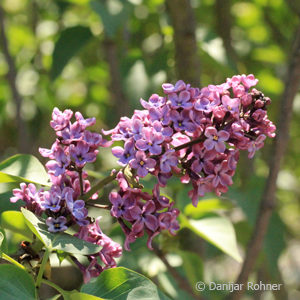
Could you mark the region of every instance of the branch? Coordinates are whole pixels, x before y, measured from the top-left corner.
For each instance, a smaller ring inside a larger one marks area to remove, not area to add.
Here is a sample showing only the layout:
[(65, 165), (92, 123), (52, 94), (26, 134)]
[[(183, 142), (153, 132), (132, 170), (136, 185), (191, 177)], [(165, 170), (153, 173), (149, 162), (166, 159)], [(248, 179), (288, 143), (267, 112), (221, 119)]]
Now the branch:
[(228, 299), (237, 300), (241, 298), (245, 290), (247, 280), (253, 268), (261, 249), (264, 237), (267, 231), (269, 221), (276, 203), (275, 202), (276, 183), (280, 167), (280, 163), (286, 151), (289, 134), (289, 127), (292, 117), (292, 113), (293, 101), (300, 86), (300, 28), (299, 26), (295, 39), (294, 49), (291, 57), (285, 84), (285, 89), (282, 96), (281, 102), (281, 106), (278, 124), (277, 136), (274, 142), (273, 153), (271, 162), (269, 175), (267, 181), (261, 202), (254, 230), (249, 244), (244, 262), (236, 283), (240, 284), (244, 284), (242, 289), (238, 291), (234, 291)]
[(215, 6), (216, 14), (217, 30), (223, 42), (224, 47), (226, 51), (226, 55), (228, 60), (229, 65), (236, 71), (238, 70), (237, 65), (238, 60), (238, 56), (235, 50), (232, 45), (232, 39), (231, 35), (232, 21), (231, 23), (232, 18), (230, 14), (231, 2), (230, 0), (216, 0)]
[(182, 276), (175, 268), (170, 265), (165, 256), (163, 252), (155, 246), (153, 248), (154, 253), (160, 258), (165, 265), (169, 273), (172, 275), (176, 282), (178, 286), (178, 287), (185, 291), (192, 296), (193, 299), (203, 300), (204, 298), (200, 296), (196, 296), (193, 289), (192, 288), (186, 279), (187, 278), (182, 277)]
[(113, 118), (118, 119), (123, 116), (129, 114), (129, 102), (123, 91), (122, 87), (122, 83), (120, 71), (118, 52), (116, 41), (110, 38), (106, 37), (102, 43), (104, 51), (105, 57), (109, 67), (110, 81), (110, 91), (114, 108), (115, 114), (113, 114)]
[(175, 60), (177, 77), (181, 79), (186, 82), (188, 82), (194, 86), (200, 86), (200, 61), (198, 53), (196, 37), (195, 32), (196, 27), (195, 20), (195, 16), (189, 0), (166, 0), (167, 9), (169, 13), (174, 30), (173, 36), (175, 44)]
[(86, 205), (93, 207), (99, 208), (102, 209), (110, 210), (111, 208), (111, 206), (109, 205), (103, 205), (95, 203), (86, 203)]
[(17, 73), (14, 61), (9, 51), (9, 47), (7, 38), (5, 30), (4, 11), (0, 4), (0, 42), (5, 60), (8, 66), (7, 80), (9, 84), (16, 107), (16, 119), (18, 135), (18, 146), (21, 152), (28, 152), (30, 143), (29, 143), (27, 130), (26, 129), (26, 125), (21, 116), (21, 108), (23, 100), (17, 89), (16, 82), (16, 75)]

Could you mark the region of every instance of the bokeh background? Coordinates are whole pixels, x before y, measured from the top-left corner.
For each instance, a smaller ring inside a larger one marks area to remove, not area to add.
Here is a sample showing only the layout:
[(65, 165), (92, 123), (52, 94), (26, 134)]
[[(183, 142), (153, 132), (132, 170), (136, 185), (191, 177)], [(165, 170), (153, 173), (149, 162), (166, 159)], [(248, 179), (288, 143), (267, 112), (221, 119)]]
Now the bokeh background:
[[(300, 2), (292, 0), (255, 0), (249, 1), (227, 0), (122, 0), (93, 1), (85, 0), (2, 0), (0, 6), (1, 32), (0, 51), (0, 160), (17, 153), (28, 153), (36, 155), (41, 161), (45, 162), (38, 152), (38, 147), (50, 147), (54, 139), (54, 134), (49, 125), (52, 110), (55, 106), (61, 109), (69, 108), (82, 112), (86, 117), (97, 117), (96, 131), (114, 127), (122, 115), (130, 116), (134, 109), (141, 109), (139, 98), (147, 99), (153, 93), (162, 93), (161, 84), (182, 79), (201, 87), (210, 84), (218, 84), (235, 74), (254, 74), (259, 80), (258, 88), (273, 100), (269, 113), (270, 119), (276, 123), (280, 113), (279, 107), (292, 46), (299, 26)], [(277, 183), (277, 205), (273, 215), (260, 257), (250, 278), (253, 281), (284, 283), (284, 288), (279, 292), (248, 292), (243, 299), (300, 299), (300, 204), (300, 132), (299, 128), (300, 106), (299, 92), (294, 102), (288, 150), (282, 164)], [(267, 174), (272, 144), (268, 141), (265, 147), (250, 161), (242, 155), (233, 186), (220, 202), (213, 194), (206, 197), (215, 201), (198, 213), (197, 218), (212, 215), (225, 216), (232, 221), (236, 232), (240, 252), (244, 254), (255, 220), (257, 210)], [(193, 286), (198, 281), (234, 282), (241, 265), (187, 229), (182, 229), (174, 239), (166, 235), (156, 239), (165, 254), (169, 264), (179, 272)], [(193, 299), (186, 292), (179, 288), (176, 281), (160, 258), (145, 247), (146, 239), (140, 239), (132, 247), (132, 251), (123, 255), (118, 264), (140, 272), (149, 277), (174, 299)], [(190, 203), (186, 192), (190, 189), (172, 180), (165, 192), (175, 199), (179, 208), (187, 212), (186, 206)], [(91, 173), (95, 178), (103, 176), (105, 172), (116, 166), (109, 149), (101, 151)], [(121, 243), (124, 238), (119, 228), (112, 223), (108, 212), (90, 211), (95, 215), (103, 215), (103, 230)], [(10, 186), (2, 184), (0, 188), (0, 212), (17, 207), (7, 202)], [(72, 270), (68, 276), (58, 280), (62, 286), (73, 288), (80, 284), (80, 273), (77, 280), (70, 279), (74, 274)], [(207, 294), (208, 299), (223, 299), (224, 293), (215, 291)], [(153, 183), (147, 180), (144, 185), (151, 190)], [(184, 2), (187, 13), (183, 10), (180, 2)], [(105, 203), (107, 191), (103, 191), (103, 198)], [(65, 262), (66, 272), (70, 269)]]

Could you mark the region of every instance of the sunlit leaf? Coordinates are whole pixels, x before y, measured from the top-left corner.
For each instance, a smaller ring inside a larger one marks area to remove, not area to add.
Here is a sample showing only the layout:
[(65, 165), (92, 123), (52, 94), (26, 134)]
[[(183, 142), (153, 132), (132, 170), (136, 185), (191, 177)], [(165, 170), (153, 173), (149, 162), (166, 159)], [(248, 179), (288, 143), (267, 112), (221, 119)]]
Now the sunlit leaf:
[(72, 291), (70, 292), (66, 292), (63, 294), (64, 300), (103, 300), (105, 299), (101, 298), (91, 295), (84, 293), (83, 293), (76, 291)]
[(217, 217), (209, 217), (198, 220), (188, 219), (182, 215), (180, 218), (182, 226), (188, 228), (194, 232), (198, 235), (212, 244), (239, 262), (243, 261), (242, 260), (237, 245), (236, 239), (236, 235), (232, 224), (227, 218), (219, 216)]
[(0, 163), (0, 182), (6, 183), (9, 182), (28, 182), (35, 183), (43, 185), (49, 185), (48, 181), (49, 179), (48, 175), (43, 166), (38, 159), (31, 155), (23, 154), (18, 154), (11, 157)]
[(0, 267), (0, 300), (10, 300), (23, 299), (30, 300), (37, 299), (36, 291), (33, 279), (27, 272), (13, 265), (7, 264), (2, 264)]
[(90, 283), (84, 284), (81, 289), (81, 291), (95, 296), (102, 297), (106, 299), (127, 300), (143, 299), (152, 300), (165, 300), (170, 299), (160, 291), (154, 283), (144, 276), (133, 271), (122, 267), (119, 267), (111, 269), (105, 270), (99, 277), (91, 280)]
[(25, 218), (26, 223), (31, 230), (44, 244), (50, 251), (55, 250), (59, 250), (74, 254), (90, 255), (100, 251), (102, 247), (98, 245), (87, 242), (76, 237), (63, 232), (56, 233), (52, 233), (48, 231), (48, 227), (43, 220), (37, 217), (31, 212), (23, 208), (22, 207), (22, 212)]
[(17, 211), (6, 211), (1, 214), (1, 227), (5, 229), (9, 230), (14, 233), (20, 234), (30, 241), (32, 240), (32, 233), (31, 231), (26, 224), (25, 219), (22, 213)]
[(68, 28), (62, 31), (58, 40), (55, 45), (53, 55), (53, 59), (51, 71), (51, 79), (54, 80), (58, 76), (59, 76), (66, 65), (73, 56), (92, 38), (92, 34), (89, 28), (77, 25), (73, 27)]
[(228, 201), (223, 200), (216, 198), (212, 198), (214, 199), (206, 199), (199, 201), (197, 207), (194, 207), (191, 203), (186, 206), (184, 210), (185, 215), (194, 219), (198, 219), (198, 218), (203, 216), (203, 214), (210, 212), (212, 212), (222, 210), (228, 210), (232, 208), (234, 206)]

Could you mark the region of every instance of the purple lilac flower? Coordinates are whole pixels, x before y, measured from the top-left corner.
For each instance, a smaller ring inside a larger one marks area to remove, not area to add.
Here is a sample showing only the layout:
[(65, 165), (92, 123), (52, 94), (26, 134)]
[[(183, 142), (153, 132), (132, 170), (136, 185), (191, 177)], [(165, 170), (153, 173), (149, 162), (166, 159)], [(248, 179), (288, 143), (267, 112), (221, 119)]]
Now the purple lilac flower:
[(54, 151), (54, 156), (55, 160), (51, 160), (46, 163), (46, 166), (49, 172), (50, 173), (54, 174), (56, 177), (63, 174), (66, 170), (70, 163), (70, 159), (68, 155), (66, 155), (63, 149), (59, 146), (57, 146), (57, 147)]
[(203, 97), (199, 99), (194, 103), (194, 106), (195, 110), (199, 111), (203, 111), (205, 113), (209, 113), (211, 112), (213, 107), (215, 106), (213, 102), (212, 102), (207, 98)]
[(144, 226), (145, 226), (149, 229), (154, 232), (157, 229), (158, 223), (157, 219), (153, 214), (156, 210), (154, 202), (150, 200), (146, 202), (146, 204), (141, 208), (137, 206), (136, 206), (130, 209), (130, 213), (132, 217), (135, 221), (132, 227), (132, 231), (136, 233), (138, 233), (143, 230)]
[(169, 150), (163, 154), (160, 160), (160, 169), (162, 173), (167, 173), (171, 172), (172, 168), (173, 167), (177, 166), (178, 162), (178, 159), (174, 150), (172, 149)]
[(164, 93), (167, 94), (176, 93), (185, 89), (186, 88), (186, 84), (181, 80), (180, 80), (176, 82), (175, 86), (172, 84), (168, 83), (164, 83), (162, 86)]
[(136, 153), (136, 157), (132, 160), (130, 162), (130, 166), (135, 169), (137, 169), (137, 175), (141, 177), (145, 177), (148, 173), (149, 171), (155, 167), (156, 163), (156, 161), (155, 160), (151, 158), (147, 158), (145, 152), (141, 151), (137, 151)]
[(148, 150), (151, 154), (156, 155), (157, 155), (161, 154), (162, 150), (162, 149), (161, 145), (164, 140), (164, 138), (162, 134), (158, 132), (154, 131), (150, 128), (144, 128), (142, 132), (142, 138), (136, 141), (136, 146), (139, 150), (146, 151)]
[(150, 108), (149, 111), (149, 115), (150, 119), (152, 122), (157, 121), (161, 122), (162, 125), (166, 126), (170, 124), (170, 108), (166, 105), (161, 108)]
[(53, 185), (50, 191), (47, 191), (43, 193), (43, 197), (42, 206), (44, 210), (48, 209), (54, 212), (58, 212), (61, 208), (61, 200), (62, 198), (61, 193), (61, 189), (58, 187), (60, 186)]
[(192, 132), (196, 130), (196, 127), (194, 123), (192, 122), (188, 111), (185, 110), (179, 113), (178, 111), (174, 110), (172, 110), (170, 114), (171, 120), (173, 121), (173, 125), (175, 129), (175, 130), (180, 131), (184, 130), (185, 131)]
[(263, 134), (260, 135), (260, 136), (256, 138), (257, 139), (253, 141), (249, 144), (248, 151), (249, 153), (248, 158), (253, 158), (254, 155), (256, 151), (264, 146), (264, 141), (266, 138), (267, 137)]
[(130, 139), (124, 143), (124, 150), (122, 147), (118, 146), (112, 148), (112, 154), (118, 158), (119, 158), (118, 162), (119, 164), (124, 166), (129, 163), (130, 160), (133, 159), (136, 152), (135, 148), (134, 147), (134, 141), (131, 139)]
[(48, 230), (51, 232), (56, 232), (65, 231), (67, 228), (66, 224), (67, 220), (64, 216), (60, 216), (57, 218), (48, 217), (46, 220), (46, 225), (48, 226)]
[(53, 109), (52, 118), (52, 119), (50, 123), (51, 127), (56, 131), (62, 130), (63, 129), (68, 125), (70, 120), (72, 117), (73, 113), (71, 110), (67, 109), (63, 112), (62, 112), (57, 108), (56, 107)]
[(225, 109), (231, 113), (235, 115), (238, 115), (239, 113), (240, 100), (237, 98), (230, 98), (229, 96), (225, 95), (222, 98), (222, 103)]
[(230, 135), (229, 134), (227, 131), (221, 130), (219, 132), (213, 127), (207, 127), (205, 131), (205, 136), (208, 138), (204, 141), (204, 145), (208, 151), (214, 149), (219, 152), (224, 152), (226, 148), (224, 142), (228, 140)]
[(169, 94), (169, 98), (171, 103), (171, 107), (176, 109), (179, 108), (189, 109), (193, 106), (192, 102), (189, 101), (191, 97), (189, 92), (185, 90), (185, 91), (180, 92), (178, 96), (176, 93)]
[(142, 99), (140, 99), (140, 102), (141, 104), (145, 109), (158, 108), (164, 105), (166, 101), (167, 100), (163, 97), (158, 96), (160, 95), (154, 94), (149, 98), (148, 102)]
[(90, 147), (89, 146), (86, 142), (82, 141), (80, 141), (76, 144), (78, 145), (71, 144), (69, 148), (70, 154), (75, 160), (75, 164), (79, 167), (82, 168), (88, 162), (94, 162), (98, 153), (98, 150), (96, 150), (89, 152), (90, 151)]

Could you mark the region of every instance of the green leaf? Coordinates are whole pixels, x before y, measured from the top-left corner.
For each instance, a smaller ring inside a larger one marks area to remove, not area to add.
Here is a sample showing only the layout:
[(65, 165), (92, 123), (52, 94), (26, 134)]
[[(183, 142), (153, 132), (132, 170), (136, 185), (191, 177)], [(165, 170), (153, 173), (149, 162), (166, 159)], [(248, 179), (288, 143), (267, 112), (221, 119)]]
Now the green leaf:
[(26, 224), (25, 219), (22, 213), (17, 211), (6, 211), (1, 214), (1, 226), (5, 229), (9, 230), (14, 233), (20, 234), (26, 238), (27, 240), (32, 241), (32, 233)]
[(125, 2), (124, 1), (123, 6), (120, 12), (116, 14), (112, 14), (104, 4), (99, 1), (91, 1), (90, 5), (93, 10), (99, 15), (102, 21), (106, 35), (111, 38), (115, 37), (115, 36), (117, 32), (125, 23), (128, 19), (130, 11), (130, 6)]
[(115, 268), (106, 270), (97, 278), (92, 279), (89, 284), (84, 284), (81, 289), (82, 292), (107, 299), (126, 300), (146, 299), (149, 300), (165, 300), (170, 299), (162, 293), (157, 287), (154, 283), (144, 276), (133, 271), (122, 267)]
[(227, 218), (219, 216), (215, 217), (209, 217), (198, 220), (188, 219), (182, 215), (180, 218), (181, 224), (183, 227), (187, 227), (198, 235), (212, 244), (239, 262), (243, 261), (239, 253), (237, 245), (236, 236), (233, 225)]
[(26, 223), (30, 229), (43, 243), (50, 251), (59, 250), (73, 254), (77, 254), (88, 255), (96, 253), (100, 251), (102, 247), (98, 245), (87, 242), (76, 237), (63, 232), (56, 233), (52, 233), (48, 231), (48, 227), (43, 220), (37, 217), (31, 212), (23, 208), (22, 207), (22, 212), (25, 218)]
[(87, 27), (79, 26), (80, 25), (68, 28), (62, 31), (58, 40), (55, 45), (52, 59), (51, 78), (53, 80), (60, 75), (62, 71), (72, 57), (89, 41), (92, 36), (91, 30)]
[(18, 154), (11, 157), (0, 163), (0, 183), (15, 182), (26, 182), (39, 184), (44, 185), (49, 185), (49, 179), (48, 175), (43, 166), (38, 159), (31, 155), (23, 154)]
[(219, 198), (214, 198), (212, 199), (207, 199), (199, 201), (197, 207), (194, 207), (191, 203), (186, 206), (184, 210), (185, 215), (194, 219), (197, 219), (201, 217), (206, 213), (211, 212), (222, 210), (228, 210), (232, 208), (233, 206), (230, 202), (218, 199)]
[(84, 293), (83, 293), (76, 291), (73, 291), (69, 292), (64, 292), (63, 296), (64, 298), (64, 300), (103, 300), (103, 298), (101, 298), (91, 295)]
[(27, 272), (13, 265), (7, 264), (2, 264), (0, 267), (0, 300), (9, 300), (24, 299), (28, 300), (37, 299), (36, 295), (36, 291), (33, 279)]

